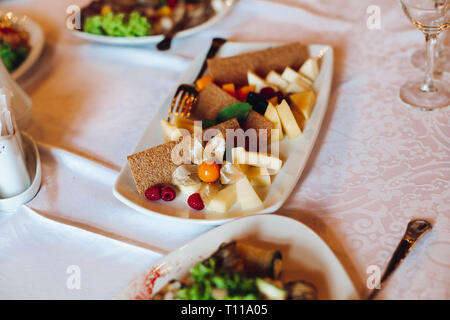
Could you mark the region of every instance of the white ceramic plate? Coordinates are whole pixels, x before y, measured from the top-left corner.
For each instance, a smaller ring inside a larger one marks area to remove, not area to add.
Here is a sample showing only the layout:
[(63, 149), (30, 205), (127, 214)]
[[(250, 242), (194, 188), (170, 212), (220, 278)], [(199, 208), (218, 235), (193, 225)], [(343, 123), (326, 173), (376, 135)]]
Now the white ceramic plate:
[[(140, 37), (118, 37), (106, 36), (91, 34), (81, 31), (74, 30), (72, 33), (81, 38), (95, 42), (107, 44), (120, 45), (128, 45), (130, 46), (148, 44), (158, 42), (164, 39), (164, 35), (159, 35)], [(220, 8), (212, 18), (208, 20), (203, 23), (192, 28), (186, 29), (176, 34), (176, 38), (185, 37), (197, 33), (210, 27), (217, 22), (226, 16), (234, 4), (236, 0), (222, 0), (222, 4)]]
[[(263, 200), (263, 206), (257, 210), (244, 212), (235, 204), (226, 214), (210, 213), (205, 210), (197, 212), (189, 207), (186, 202), (186, 198), (182, 195), (178, 196), (175, 200), (169, 203), (163, 201), (151, 202), (138, 193), (128, 163), (123, 167), (117, 179), (112, 193), (121, 201), (132, 208), (146, 214), (156, 215), (170, 219), (183, 219), (187, 222), (215, 225), (221, 224), (231, 219), (249, 215), (275, 212), (283, 205), (297, 183), (306, 164), (320, 130), (323, 118), (327, 109), (333, 72), (333, 51), (331, 47), (323, 45), (310, 45), (310, 56), (322, 56), (320, 73), (314, 84), (315, 89), (318, 94), (315, 106), (311, 117), (307, 122), (302, 136), (294, 140), (284, 139), (280, 144), (280, 156), (283, 161), (283, 167), (272, 180), (272, 185), (264, 188), (258, 188), (257, 191)], [(206, 52), (199, 56), (182, 76), (178, 83), (168, 95), (155, 117), (150, 123), (144, 132), (133, 152), (138, 152), (160, 144), (164, 142), (159, 122), (161, 118), (166, 118), (173, 94), (180, 83), (191, 83), (201, 67)], [(218, 56), (229, 56), (277, 45), (273, 43), (231, 43), (224, 44)]]
[(45, 41), (44, 34), (40, 26), (34, 21), (26, 15), (17, 15), (11, 12), (0, 12), (1, 17), (5, 15), (9, 19), (16, 25), (23, 30), (28, 33), (29, 37), (29, 42), (31, 49), (27, 57), (17, 69), (13, 71), (11, 75), (14, 80), (18, 79), (21, 76), (32, 67), (39, 58), (43, 49)]
[(335, 300), (352, 299), (361, 299), (353, 283), (342, 265), (328, 246), (314, 231), (297, 221), (286, 217), (275, 215), (264, 215), (243, 218), (231, 222), (214, 229), (202, 235), (164, 257), (129, 283), (115, 298), (122, 299), (148, 299), (168, 282), (173, 279), (184, 279), (189, 273), (189, 269), (198, 262), (207, 258), (224, 242), (239, 240), (252, 244), (281, 250), (283, 258), (282, 280), (286, 281), (297, 280), (304, 280), (316, 285), (319, 299), (331, 299)]

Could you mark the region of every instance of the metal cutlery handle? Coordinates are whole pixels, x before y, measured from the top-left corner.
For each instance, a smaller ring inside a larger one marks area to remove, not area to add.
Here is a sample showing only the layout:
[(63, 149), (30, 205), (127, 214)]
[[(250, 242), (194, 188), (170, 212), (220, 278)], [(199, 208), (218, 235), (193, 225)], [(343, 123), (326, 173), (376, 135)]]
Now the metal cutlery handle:
[(228, 40), (221, 38), (213, 38), (210, 48), (204, 60), (202, 67), (194, 81), (194, 82), (201, 77), (207, 68), (207, 60), (214, 57), (220, 49), (224, 43)]
[(370, 295), (368, 299), (373, 299), (378, 293), (385, 283), (390, 276), (407, 256), (412, 249), (418, 241), (421, 238), (429, 231), (432, 229), (432, 224), (425, 220), (411, 220), (408, 224), (404, 235), (393, 254), (380, 281), (380, 289), (374, 289)]

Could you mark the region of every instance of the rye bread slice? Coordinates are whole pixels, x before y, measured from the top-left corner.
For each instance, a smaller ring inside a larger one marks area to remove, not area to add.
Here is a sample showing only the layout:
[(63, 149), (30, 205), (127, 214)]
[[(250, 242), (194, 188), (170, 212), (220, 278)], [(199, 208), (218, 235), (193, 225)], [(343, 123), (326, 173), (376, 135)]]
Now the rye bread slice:
[(178, 143), (178, 141), (171, 141), (137, 153), (128, 156), (127, 158), (137, 189), (140, 194), (144, 193), (149, 187), (160, 184), (172, 184), (172, 174), (178, 166), (171, 161), (171, 154), (172, 150)]
[(209, 71), (216, 83), (220, 84), (233, 83), (238, 86), (247, 85), (247, 71), (252, 71), (264, 78), (271, 70), (281, 73), (288, 66), (298, 70), (307, 59), (309, 55), (308, 47), (298, 42), (288, 44), (261, 50), (228, 57), (209, 59), (207, 63)]
[(194, 116), (199, 119), (206, 119), (215, 120), (219, 111), (224, 108), (230, 105), (239, 101), (216, 85), (214, 83), (210, 82), (200, 91), (197, 103), (194, 110)]
[(233, 119), (223, 122), (217, 125), (216, 125), (204, 130), (203, 133), (204, 137), (208, 130), (215, 129), (219, 130), (222, 133), (223, 137), (226, 137), (226, 130), (230, 129), (235, 130), (240, 128), (239, 122), (238, 122), (236, 118), (233, 118)]
[[(266, 119), (265, 117), (258, 113), (252, 110), (249, 114), (246, 121), (243, 126), (244, 131), (245, 130), (252, 129), (256, 129), (258, 133), (258, 138), (260, 137), (259, 135), (259, 131), (257, 130), (265, 129), (267, 132), (267, 142), (270, 142), (271, 130), (273, 126), (272, 122)], [(261, 140), (260, 143), (262, 143)]]

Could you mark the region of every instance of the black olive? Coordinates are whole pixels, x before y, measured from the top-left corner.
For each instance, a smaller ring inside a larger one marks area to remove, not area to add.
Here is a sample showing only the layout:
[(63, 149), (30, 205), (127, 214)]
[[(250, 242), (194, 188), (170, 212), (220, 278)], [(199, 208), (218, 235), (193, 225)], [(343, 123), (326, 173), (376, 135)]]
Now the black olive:
[(262, 95), (254, 92), (250, 92), (247, 96), (246, 102), (253, 106), (253, 110), (254, 110), (262, 115), (264, 115), (268, 105), (266, 98)]

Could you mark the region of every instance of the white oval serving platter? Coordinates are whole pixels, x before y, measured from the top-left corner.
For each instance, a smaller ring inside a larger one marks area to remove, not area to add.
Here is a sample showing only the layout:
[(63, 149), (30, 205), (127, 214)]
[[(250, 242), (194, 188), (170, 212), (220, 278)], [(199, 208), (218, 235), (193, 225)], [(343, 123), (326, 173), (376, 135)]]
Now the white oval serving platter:
[[(113, 188), (113, 194), (121, 201), (130, 207), (145, 214), (158, 216), (166, 219), (182, 221), (190, 223), (213, 225), (219, 225), (236, 218), (251, 215), (276, 212), (287, 199), (296, 185), (305, 167), (321, 128), (322, 122), (327, 109), (333, 73), (333, 51), (331, 47), (326, 45), (309, 45), (310, 56), (322, 58), (320, 74), (314, 83), (314, 88), (318, 93), (315, 106), (311, 118), (307, 121), (302, 135), (298, 138), (293, 140), (285, 139), (280, 142), (279, 153), (284, 165), (274, 178), (270, 186), (255, 189), (263, 200), (263, 207), (250, 211), (243, 211), (235, 204), (225, 215), (205, 210), (198, 212), (192, 209), (187, 205), (185, 196), (181, 195), (170, 203), (162, 201), (151, 202), (137, 192), (131, 171), (127, 163), (123, 167)], [(160, 119), (167, 117), (167, 113), (174, 93), (180, 83), (191, 83), (201, 68), (206, 51), (194, 61), (189, 69), (182, 75), (177, 84), (170, 92), (157, 113), (145, 130), (133, 152), (138, 152), (160, 144), (164, 142), (160, 126)], [(229, 56), (251, 51), (262, 49), (278, 45), (273, 43), (249, 43), (227, 42), (219, 52), (217, 56)]]

